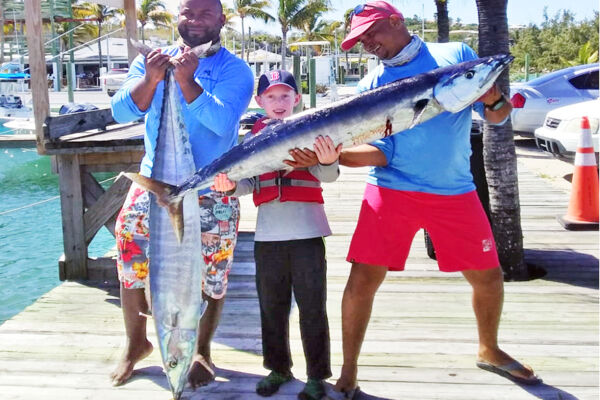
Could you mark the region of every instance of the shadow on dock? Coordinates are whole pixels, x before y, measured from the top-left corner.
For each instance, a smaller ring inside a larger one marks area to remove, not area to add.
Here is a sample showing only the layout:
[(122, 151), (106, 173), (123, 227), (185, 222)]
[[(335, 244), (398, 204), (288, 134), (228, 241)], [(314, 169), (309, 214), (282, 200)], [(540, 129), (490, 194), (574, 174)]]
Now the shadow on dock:
[(573, 285), (598, 290), (599, 286), (599, 260), (595, 256), (566, 249), (560, 250), (525, 249), (525, 259), (527, 263), (540, 267), (546, 270), (546, 274), (541, 279)]

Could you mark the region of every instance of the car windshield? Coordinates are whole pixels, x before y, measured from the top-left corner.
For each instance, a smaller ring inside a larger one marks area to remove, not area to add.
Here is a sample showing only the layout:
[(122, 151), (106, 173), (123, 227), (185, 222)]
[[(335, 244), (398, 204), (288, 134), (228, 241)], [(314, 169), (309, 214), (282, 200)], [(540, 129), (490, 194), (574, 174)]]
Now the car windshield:
[(581, 66), (572, 67), (567, 69), (563, 69), (546, 74), (540, 77), (534, 79), (526, 83), (529, 86), (536, 86), (543, 85), (552, 80), (556, 78), (561, 76), (568, 75), (569, 73), (587, 69), (594, 65), (579, 65)]

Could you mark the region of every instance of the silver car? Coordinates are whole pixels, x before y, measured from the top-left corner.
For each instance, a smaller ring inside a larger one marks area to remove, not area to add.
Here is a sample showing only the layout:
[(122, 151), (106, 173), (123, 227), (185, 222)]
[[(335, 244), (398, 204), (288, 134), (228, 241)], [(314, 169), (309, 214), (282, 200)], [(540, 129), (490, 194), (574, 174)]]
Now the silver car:
[(528, 82), (511, 84), (510, 92), (513, 109), (511, 116), (514, 132), (523, 136), (533, 137), (535, 129), (543, 125), (546, 114), (556, 108), (571, 104), (598, 98), (599, 92), (599, 63), (571, 67), (549, 73)]

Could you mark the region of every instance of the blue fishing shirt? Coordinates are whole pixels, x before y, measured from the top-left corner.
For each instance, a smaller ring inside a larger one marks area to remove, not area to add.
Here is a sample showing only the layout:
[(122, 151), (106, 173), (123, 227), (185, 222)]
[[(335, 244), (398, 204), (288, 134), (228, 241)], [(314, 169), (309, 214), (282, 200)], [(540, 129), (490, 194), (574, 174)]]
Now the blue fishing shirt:
[[(253, 92), (254, 78), (250, 69), (244, 62), (222, 47), (216, 54), (200, 60), (194, 75), (195, 80), (205, 91), (191, 103), (187, 104), (178, 86), (182, 107), (183, 118), (189, 135), (196, 169), (202, 168), (237, 144), (240, 117), (246, 111)], [(131, 96), (131, 89), (145, 74), (144, 58), (139, 54), (134, 60), (124, 83), (111, 100), (113, 118), (120, 123), (130, 122), (145, 117), (146, 132), (144, 137), (145, 153), (140, 168), (140, 173), (145, 176), (151, 176), (161, 114), (164, 90), (164, 81), (158, 84), (150, 106), (146, 111), (140, 111)], [(181, 50), (175, 46), (163, 48), (161, 52), (173, 56), (180, 54)]]
[[(383, 139), (369, 143), (384, 153), (389, 164), (384, 167), (372, 167), (366, 182), (379, 186), (397, 190), (422, 192), (445, 195), (461, 194), (475, 190), (470, 168), (470, 133), (472, 122), (472, 107), (468, 107), (463, 111), (456, 113), (445, 112), (413, 128)], [(423, 43), (419, 53), (413, 60), (400, 66), (388, 67), (381, 64), (359, 82), (357, 90), (360, 92), (378, 87), (384, 84), (442, 67), (478, 58), (475, 52), (464, 43)], [(473, 107), (483, 117), (484, 107), (481, 102), (476, 102)]]

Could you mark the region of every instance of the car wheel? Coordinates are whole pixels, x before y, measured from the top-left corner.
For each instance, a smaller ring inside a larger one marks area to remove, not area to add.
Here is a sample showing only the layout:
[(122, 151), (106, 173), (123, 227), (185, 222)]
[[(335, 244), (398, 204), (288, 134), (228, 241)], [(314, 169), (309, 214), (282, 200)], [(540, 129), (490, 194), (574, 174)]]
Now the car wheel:
[(112, 97), (115, 93), (115, 91), (111, 90), (107, 90), (107, 92), (108, 96)]

